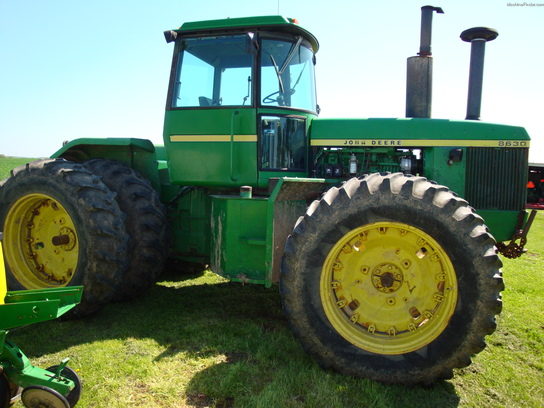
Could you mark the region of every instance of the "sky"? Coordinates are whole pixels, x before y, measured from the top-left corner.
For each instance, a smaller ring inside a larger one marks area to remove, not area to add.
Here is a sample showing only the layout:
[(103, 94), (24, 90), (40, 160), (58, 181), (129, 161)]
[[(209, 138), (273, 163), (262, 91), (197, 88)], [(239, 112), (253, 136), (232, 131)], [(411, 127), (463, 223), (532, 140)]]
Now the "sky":
[(173, 45), (165, 43), (163, 31), (176, 28), (188, 21), (277, 14), (296, 19), (319, 39), (316, 68), (318, 101), (322, 117), (405, 117), (406, 59), (418, 53), (422, 5), (442, 7), (444, 14), (433, 14), (432, 50), (434, 66), (432, 118), (464, 120), (466, 114), (470, 45), (459, 38), (461, 32), (468, 28), (483, 26), (498, 29), (498, 39), (486, 44), (481, 120), (487, 122), (525, 126), (531, 137), (530, 162), (544, 164), (544, 0), (525, 1), (521, 0), (437, 0), (431, 3), (420, 0), (338, 0), (198, 0), (130, 0), (0, 0), (0, 155), (24, 157), (48, 157), (62, 146), (63, 141), (83, 137), (130, 137), (150, 139), (154, 144), (162, 144), (162, 126)]

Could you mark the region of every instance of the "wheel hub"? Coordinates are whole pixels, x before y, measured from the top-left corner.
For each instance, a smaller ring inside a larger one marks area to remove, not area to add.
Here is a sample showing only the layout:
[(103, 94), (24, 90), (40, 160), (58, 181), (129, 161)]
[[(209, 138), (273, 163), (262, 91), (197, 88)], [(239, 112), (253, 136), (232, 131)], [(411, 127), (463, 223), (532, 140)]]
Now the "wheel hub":
[(396, 291), (402, 286), (404, 278), (400, 268), (395, 265), (391, 263), (384, 263), (377, 265), (372, 274), (372, 282), (375, 288), (379, 291), (385, 293), (391, 293)]
[(457, 281), (453, 266), (446, 252), (433, 238), (423, 231), (407, 224), (392, 222), (378, 222), (355, 229), (349, 232), (334, 245), (324, 262), (320, 284), (322, 305), (329, 320), (340, 335), (358, 347), (379, 354), (402, 354), (419, 349), (437, 338), (449, 323), (457, 302)]
[(68, 212), (57, 200), (42, 194), (31, 194), (22, 197), (12, 205), (7, 215), (4, 226), (5, 238), (5, 250), (6, 260), (15, 278), (26, 288), (40, 288), (46, 286), (66, 286), (72, 278), (77, 266), (79, 254), (79, 245), (75, 226)]

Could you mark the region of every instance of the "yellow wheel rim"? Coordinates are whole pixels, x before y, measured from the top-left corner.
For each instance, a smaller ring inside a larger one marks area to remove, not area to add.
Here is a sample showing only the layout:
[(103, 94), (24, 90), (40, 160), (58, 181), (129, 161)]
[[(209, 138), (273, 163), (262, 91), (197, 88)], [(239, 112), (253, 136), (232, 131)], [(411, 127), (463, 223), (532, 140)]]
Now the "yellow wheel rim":
[(4, 226), (4, 248), (6, 260), (15, 278), (27, 289), (50, 287), (67, 286), (71, 280), (78, 264), (79, 246), (75, 225), (69, 214), (59, 202), (49, 196), (41, 194), (31, 194), (22, 197), (14, 203), (7, 215)]
[(447, 326), (455, 310), (458, 293), (458, 287), (454, 268), (447, 254), (433, 238), (421, 230), (403, 223), (391, 222), (378, 222), (354, 229), (337, 242), (329, 253), (323, 266), (320, 284), (321, 300), (328, 319), (339, 334), (357, 347), (377, 354), (398, 355), (418, 350), (436, 339)]

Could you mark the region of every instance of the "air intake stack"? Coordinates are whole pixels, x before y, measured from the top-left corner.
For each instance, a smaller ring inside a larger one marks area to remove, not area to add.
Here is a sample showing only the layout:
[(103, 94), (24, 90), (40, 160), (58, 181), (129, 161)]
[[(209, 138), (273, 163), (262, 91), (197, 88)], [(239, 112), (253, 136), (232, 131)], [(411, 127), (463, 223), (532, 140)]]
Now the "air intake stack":
[(406, 102), (406, 117), (417, 118), (431, 118), (432, 92), (432, 64), (431, 41), (433, 12), (444, 14), (442, 7), (424, 6), (421, 9), (421, 25), (420, 48), (418, 55), (407, 59), (407, 79)]
[(466, 120), (479, 120), (480, 116), (482, 93), (485, 46), (486, 42), (494, 40), (498, 35), (497, 30), (484, 27), (475, 27), (462, 32), (460, 36), (463, 41), (471, 43), (471, 52), (468, 95)]

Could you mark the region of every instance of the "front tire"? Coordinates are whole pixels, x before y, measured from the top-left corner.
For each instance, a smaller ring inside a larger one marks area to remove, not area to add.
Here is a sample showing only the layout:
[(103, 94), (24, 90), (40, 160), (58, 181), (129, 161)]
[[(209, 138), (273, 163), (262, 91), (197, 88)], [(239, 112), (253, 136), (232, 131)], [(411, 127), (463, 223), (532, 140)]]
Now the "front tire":
[(329, 190), (322, 199), (313, 203), (288, 239), (283, 260), (280, 285), (283, 307), (293, 331), (304, 347), (323, 367), (330, 367), (345, 374), (369, 378), (388, 383), (411, 384), (430, 384), (439, 379), (451, 378), (454, 369), (470, 365), (470, 356), (485, 348), (484, 337), (495, 330), (495, 315), (501, 311), (500, 293), (504, 287), (500, 271), (501, 263), (495, 251), (495, 242), (482, 221), (466, 203), (446, 188), (432, 183), (423, 178), (397, 174), (373, 174), (362, 179), (351, 179), (340, 187)]
[(80, 285), (84, 286), (82, 302), (68, 314), (82, 316), (94, 312), (109, 302), (121, 283), (128, 261), (127, 249), (128, 237), (123, 225), (124, 216), (115, 201), (113, 193), (94, 175), (82, 166), (62, 159), (36, 161), (13, 169), (10, 177), (0, 182), (0, 226), (4, 233), (4, 248), (8, 289), (13, 290), (34, 289)]

